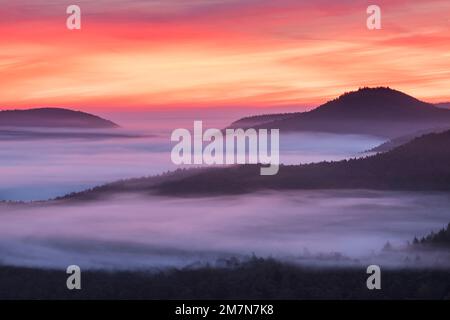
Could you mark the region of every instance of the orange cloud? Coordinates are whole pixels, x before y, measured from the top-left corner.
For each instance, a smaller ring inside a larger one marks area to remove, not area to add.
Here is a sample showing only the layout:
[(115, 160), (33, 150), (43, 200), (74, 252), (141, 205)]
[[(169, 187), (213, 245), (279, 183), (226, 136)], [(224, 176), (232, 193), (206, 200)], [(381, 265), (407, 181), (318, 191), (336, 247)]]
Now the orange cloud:
[[(119, 108), (128, 107), (254, 105), (266, 106), (319, 103), (342, 92), (362, 86), (388, 85), (430, 101), (450, 100), (450, 64), (449, 17), (444, 17), (450, 10), (449, 1), (380, 1), (384, 29), (371, 32), (365, 28), (366, 3), (320, 1), (316, 3), (286, 0), (276, 1), (186, 1), (168, 0), (159, 5), (141, 1), (116, 1), (117, 7), (109, 6), (103, 1), (81, 3), (83, 19), (82, 31), (69, 31), (65, 27), (64, 3), (49, 2), (41, 8), (27, 6), (30, 2), (21, 0), (10, 4), (0, 15), (10, 23), (0, 23), (0, 72), (3, 81), (0, 87), (0, 107), (62, 106)], [(24, 13), (19, 8), (30, 8)]]

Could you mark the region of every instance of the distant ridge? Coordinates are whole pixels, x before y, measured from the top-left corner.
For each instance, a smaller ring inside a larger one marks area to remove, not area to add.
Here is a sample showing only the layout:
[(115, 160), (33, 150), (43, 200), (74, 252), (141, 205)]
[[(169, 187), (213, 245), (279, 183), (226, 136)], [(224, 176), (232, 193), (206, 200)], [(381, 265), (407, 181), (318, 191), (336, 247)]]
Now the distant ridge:
[(233, 122), (228, 128), (245, 128), (249, 127), (262, 125), (268, 123), (278, 120), (282, 120), (290, 118), (298, 114), (299, 113), (281, 113), (279, 114), (270, 114), (251, 116), (245, 117)]
[(302, 112), (282, 115), (278, 114), (242, 119), (232, 124), (235, 128), (236, 124), (245, 124), (246, 120), (264, 119), (264, 122), (256, 123), (255, 128), (279, 129), (286, 132), (305, 131), (375, 135), (389, 138), (393, 138), (436, 127), (445, 127), (450, 128), (450, 110), (441, 109), (433, 105), (419, 100), (402, 92), (385, 87), (363, 88), (356, 91), (346, 93), (308, 112)]
[(59, 128), (115, 128), (119, 126), (113, 122), (91, 114), (83, 112), (60, 108), (35, 108), (37, 109), (17, 110), (10, 110), (0, 111), (0, 127), (36, 127)]
[(195, 173), (189, 176), (180, 176), (179, 180), (173, 179), (158, 184), (153, 188), (159, 193), (169, 195), (235, 194), (246, 193), (263, 190), (314, 189), (371, 189), (375, 190), (444, 191), (450, 191), (450, 130), (439, 134), (433, 133), (415, 139), (390, 151), (365, 158), (301, 165), (281, 166), (278, 174), (274, 176), (259, 176), (259, 166), (249, 165), (227, 168), (213, 168)]
[(421, 131), (391, 139), (369, 150), (365, 151), (366, 152), (374, 152), (376, 153), (389, 151), (395, 148), (413, 140), (418, 137), (431, 133), (440, 133), (446, 131), (448, 131), (444, 128), (440, 128), (434, 127), (436, 128), (432, 128), (425, 130), (421, 130)]

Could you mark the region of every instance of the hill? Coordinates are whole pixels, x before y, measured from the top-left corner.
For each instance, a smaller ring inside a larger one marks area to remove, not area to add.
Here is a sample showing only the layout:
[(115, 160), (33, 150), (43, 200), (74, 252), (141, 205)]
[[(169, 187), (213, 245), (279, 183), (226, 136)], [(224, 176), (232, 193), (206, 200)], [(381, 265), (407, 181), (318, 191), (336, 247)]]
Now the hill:
[(387, 141), (365, 152), (376, 152), (374, 153), (382, 152), (386, 152), (413, 140), (418, 137), (431, 133), (438, 133), (446, 131), (448, 131), (444, 128), (438, 128), (434, 127), (436, 128), (430, 128), (426, 130), (422, 130), (418, 132), (413, 133), (401, 136), (401, 137), (394, 138)]
[(278, 114), (270, 114), (251, 116), (242, 118), (236, 121), (235, 121), (228, 126), (228, 128), (245, 128), (263, 125), (264, 124), (279, 120), (282, 120), (290, 118), (296, 115), (298, 113), (282, 113)]
[[(393, 138), (436, 127), (443, 127), (450, 128), (450, 110), (446, 110), (421, 101), (399, 91), (383, 87), (365, 88), (344, 94), (337, 98), (324, 104), (309, 112), (295, 113), (283, 115), (278, 114), (272, 115), (260, 116), (259, 119), (264, 119), (263, 123), (256, 124), (255, 128), (277, 128), (284, 132), (301, 131), (364, 134)], [(236, 123), (245, 124), (244, 118), (236, 122), (231, 126), (236, 127)], [(256, 119), (251, 117), (249, 119)]]
[(37, 108), (39, 109), (15, 110), (10, 110), (0, 111), (0, 127), (35, 127), (58, 128), (113, 128), (118, 127), (118, 125), (110, 121), (88, 113), (59, 108)]
[(181, 169), (160, 176), (120, 181), (75, 194), (68, 195), (59, 199), (89, 200), (117, 193), (128, 192), (139, 192), (172, 196), (191, 196), (241, 194), (265, 190), (324, 189), (373, 189), (377, 190), (444, 191), (450, 191), (450, 130), (438, 134), (434, 133), (425, 135), (385, 153), (380, 153), (369, 157), (333, 162), (325, 162), (302, 165), (281, 166), (277, 175), (271, 176), (260, 176), (260, 165), (246, 165), (221, 168), (191, 169)]
[(450, 132), (450, 130), (443, 133), (425, 135), (390, 151), (365, 158), (303, 165), (281, 166), (278, 174), (274, 176), (259, 176), (259, 166), (243, 166), (230, 168), (212, 169), (178, 180), (163, 183), (157, 186), (157, 192), (172, 195), (181, 194), (244, 193), (267, 189), (277, 190), (292, 189), (371, 189), (394, 190), (450, 190)]

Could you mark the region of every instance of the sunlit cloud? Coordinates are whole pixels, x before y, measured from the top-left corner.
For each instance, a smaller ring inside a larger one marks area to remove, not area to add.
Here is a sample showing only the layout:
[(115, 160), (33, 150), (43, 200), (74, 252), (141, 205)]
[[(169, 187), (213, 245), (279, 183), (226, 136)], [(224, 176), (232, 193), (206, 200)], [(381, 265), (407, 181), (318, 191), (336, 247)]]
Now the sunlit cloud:
[(0, 73), (5, 80), (0, 87), (0, 107), (64, 106), (112, 108), (122, 106), (145, 108), (179, 106), (220, 106), (231, 105), (250, 106), (305, 105), (318, 104), (343, 92), (363, 86), (388, 85), (432, 102), (450, 100), (450, 62), (449, 2), (445, 1), (378, 1), (382, 9), (383, 30), (368, 31), (365, 23), (368, 1), (317, 2), (284, 0), (278, 1), (193, 0), (185, 1), (79, 1), (82, 11), (82, 31), (70, 31), (65, 28), (65, 8), (71, 1), (19, 1), (7, 2), (0, 13)]

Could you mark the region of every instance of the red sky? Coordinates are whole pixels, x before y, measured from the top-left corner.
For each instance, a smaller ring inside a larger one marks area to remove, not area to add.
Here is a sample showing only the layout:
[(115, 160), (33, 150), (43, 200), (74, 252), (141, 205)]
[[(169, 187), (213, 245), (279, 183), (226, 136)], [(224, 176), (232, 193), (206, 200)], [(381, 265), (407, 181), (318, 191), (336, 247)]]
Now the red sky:
[[(382, 30), (369, 31), (366, 27), (368, 1), (234, 0), (144, 0), (50, 1), (0, 0), (0, 108), (20, 108), (44, 106), (60, 106), (87, 109), (91, 108), (120, 109), (175, 107), (316, 105), (347, 91), (364, 86), (389, 86), (430, 102), (450, 101), (450, 0), (400, 0), (376, 1), (382, 11)], [(66, 6), (77, 3), (82, 9), (82, 30), (69, 31), (66, 27)]]

